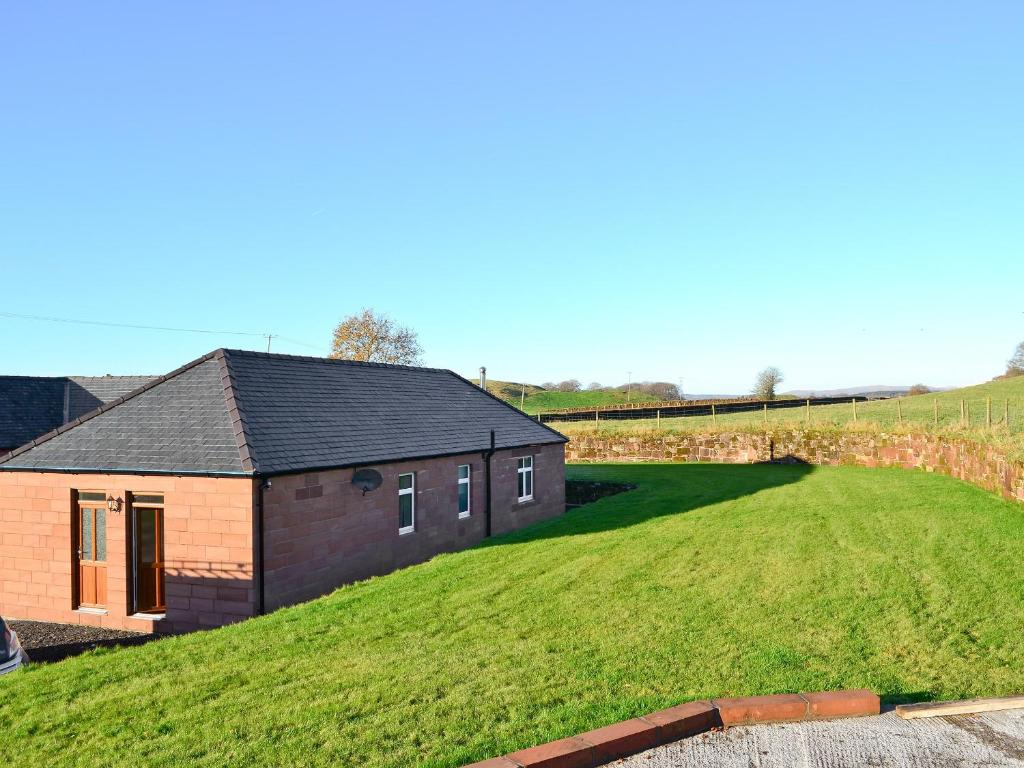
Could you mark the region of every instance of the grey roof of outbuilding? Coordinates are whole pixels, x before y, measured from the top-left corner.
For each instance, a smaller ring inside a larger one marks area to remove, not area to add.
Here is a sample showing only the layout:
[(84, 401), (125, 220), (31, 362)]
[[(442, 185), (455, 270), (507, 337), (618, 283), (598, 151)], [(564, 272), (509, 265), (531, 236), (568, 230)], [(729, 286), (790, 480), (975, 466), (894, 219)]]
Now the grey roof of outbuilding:
[(68, 385), (68, 422), (76, 419), (103, 405), (127, 394), (143, 386), (153, 380), (154, 376), (77, 376), (67, 377)]
[(20, 446), (50, 431), (142, 386), (154, 377), (136, 376), (60, 377), (0, 376), (0, 450)]
[(55, 428), (64, 422), (64, 414), (66, 379), (19, 376), (1, 376), (0, 381), (0, 451), (21, 445)]
[(493, 428), (498, 449), (561, 442), (566, 438), (448, 370), (377, 364), (219, 349), (0, 459), (0, 470), (98, 471), (185, 474), (278, 474), (474, 452), (487, 449)]

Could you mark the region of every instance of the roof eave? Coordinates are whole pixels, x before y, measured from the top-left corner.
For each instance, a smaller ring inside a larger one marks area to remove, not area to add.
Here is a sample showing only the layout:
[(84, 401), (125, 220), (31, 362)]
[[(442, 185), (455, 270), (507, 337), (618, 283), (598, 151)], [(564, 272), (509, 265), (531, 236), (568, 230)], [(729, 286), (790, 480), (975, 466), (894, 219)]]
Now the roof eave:
[(254, 478), (256, 473), (243, 471), (209, 470), (188, 470), (184, 469), (162, 470), (147, 468), (108, 468), (25, 466), (13, 465), (9, 464), (0, 464), (0, 472), (22, 472), (68, 474), (76, 474), (137, 475), (195, 477), (245, 477)]
[[(326, 465), (308, 466), (297, 468), (263, 471), (252, 473), (257, 477), (270, 477), (348, 469), (358, 467), (367, 467), (379, 465), (390, 465), (399, 463), (477, 454), (489, 450), (489, 445), (473, 449), (439, 453), (431, 453), (376, 460), (366, 460)], [(496, 451), (507, 451), (542, 446), (562, 444), (569, 442), (563, 435), (560, 440), (540, 441), (534, 441), (518, 444), (497, 447)]]

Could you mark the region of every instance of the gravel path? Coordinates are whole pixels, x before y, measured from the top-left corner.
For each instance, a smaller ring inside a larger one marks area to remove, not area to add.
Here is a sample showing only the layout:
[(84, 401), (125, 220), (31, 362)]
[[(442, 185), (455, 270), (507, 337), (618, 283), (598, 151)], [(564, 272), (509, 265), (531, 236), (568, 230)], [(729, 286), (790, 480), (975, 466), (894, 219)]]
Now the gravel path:
[(80, 625), (18, 620), (12, 620), (8, 622), (17, 634), (22, 646), (28, 653), (32, 662), (52, 662), (102, 646), (127, 645), (139, 645), (155, 639), (158, 635)]
[(651, 750), (612, 764), (618, 768), (802, 768), (859, 768), (863, 766), (937, 768), (971, 768), (1013, 766), (1024, 767), (1024, 710), (1008, 710), (984, 714), (903, 720), (891, 712), (877, 716), (833, 721), (735, 727), (724, 731), (708, 733)]

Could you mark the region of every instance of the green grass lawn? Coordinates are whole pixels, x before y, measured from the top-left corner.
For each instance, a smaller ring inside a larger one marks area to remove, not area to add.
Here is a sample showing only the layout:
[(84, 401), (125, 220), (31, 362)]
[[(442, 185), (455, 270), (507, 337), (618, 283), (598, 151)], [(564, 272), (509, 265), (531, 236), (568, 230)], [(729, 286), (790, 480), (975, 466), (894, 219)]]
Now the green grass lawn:
[(232, 627), (164, 640), (146, 646), (96, 652), (0, 679), (0, 752), (31, 766), (83, 765), (222, 766), (227, 764), (452, 767), (697, 698), (866, 686), (892, 700), (999, 695), (1024, 692), (1024, 578), (1024, 508), (947, 477), (899, 470), (765, 466), (651, 464), (570, 467), (570, 477), (634, 482), (640, 487), (488, 544), (337, 591), (328, 597)]
[[(809, 413), (804, 408), (768, 410), (767, 427), (772, 428), (818, 428), (871, 431), (926, 431), (969, 437), (977, 441), (1000, 444), (1016, 458), (1024, 458), (1024, 376), (940, 393), (901, 398), (882, 400), (857, 403), (857, 422), (852, 404), (812, 406)], [(591, 420), (576, 422), (555, 422), (550, 425), (569, 436), (674, 433), (765, 429), (763, 411), (719, 415), (714, 421), (710, 416), (663, 418), (658, 424), (654, 419), (595, 422)], [(961, 421), (961, 399), (969, 410), (970, 426)], [(986, 426), (986, 410), (989, 397), (992, 403), (992, 428)], [(1003, 420), (1008, 406), (1010, 422)], [(938, 426), (935, 422), (936, 403), (938, 407)], [(900, 425), (900, 409), (904, 419)]]

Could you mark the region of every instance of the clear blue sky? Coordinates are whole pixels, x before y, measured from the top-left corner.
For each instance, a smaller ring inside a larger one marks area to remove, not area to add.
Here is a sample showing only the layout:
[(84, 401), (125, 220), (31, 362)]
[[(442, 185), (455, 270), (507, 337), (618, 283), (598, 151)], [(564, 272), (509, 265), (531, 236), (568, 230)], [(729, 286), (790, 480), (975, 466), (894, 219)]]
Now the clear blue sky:
[[(276, 352), (326, 353), (331, 327), (344, 315), (371, 306), (418, 330), (429, 364), (471, 373), (485, 363), (494, 378), (534, 381), (575, 377), (585, 382), (683, 378), (689, 392), (745, 392), (765, 364), (783, 367), (787, 387), (976, 382), (997, 374), (1024, 333), (1024, 2), (768, 3), (431, 2), (414, 3), (6, 3), (0, 16), (0, 311), (130, 323), (277, 333), (315, 348), (275, 340)], [(259, 337), (144, 332), (0, 318), (0, 374), (163, 373), (217, 346), (260, 347)]]

